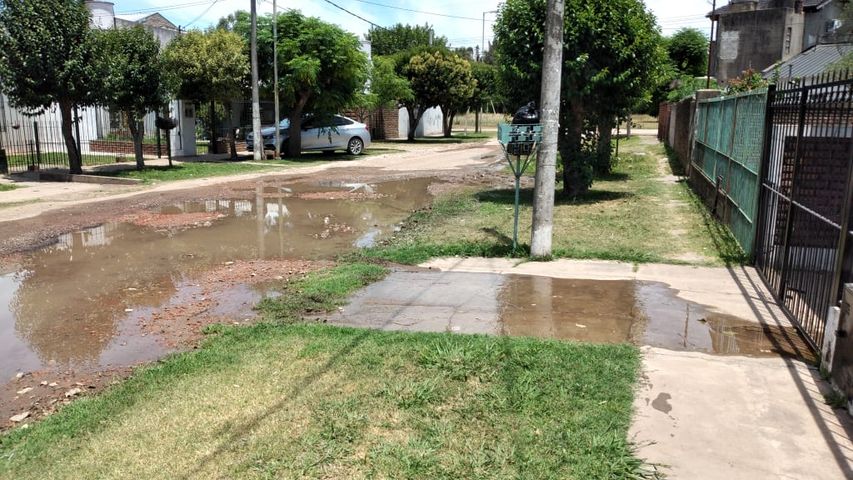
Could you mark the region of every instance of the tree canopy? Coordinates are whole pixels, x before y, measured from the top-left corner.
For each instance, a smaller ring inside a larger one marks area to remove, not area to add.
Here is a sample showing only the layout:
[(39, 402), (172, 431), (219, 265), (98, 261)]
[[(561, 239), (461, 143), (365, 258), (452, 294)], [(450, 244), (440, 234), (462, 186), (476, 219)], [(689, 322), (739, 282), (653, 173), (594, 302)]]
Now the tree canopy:
[(474, 92), (477, 83), (473, 76), (470, 63), (454, 53), (450, 53), (444, 50), (437, 50), (432, 52), (426, 51), (412, 56), (406, 69), (414, 96), (427, 108), (435, 106), (440, 107), (443, 113), (443, 132), (445, 137), (450, 137), (454, 117), (459, 110), (467, 105)]
[(447, 48), (447, 39), (442, 36), (435, 37), (433, 28), (429, 24), (412, 26), (399, 23), (390, 28), (374, 27), (366, 34), (366, 39), (371, 42), (371, 53), (375, 56), (392, 55), (401, 52), (421, 47), (430, 47)]
[(206, 32), (195, 30), (187, 32), (173, 40), (167, 47), (163, 53), (165, 63), (175, 76), (180, 79), (177, 89), (177, 97), (198, 102), (224, 101), (241, 96), (245, 80), (249, 72), (249, 63), (242, 37), (234, 33), (219, 29), (214, 29)]
[(669, 58), (677, 72), (692, 77), (707, 75), (708, 50), (708, 40), (703, 32), (695, 28), (682, 28), (666, 40), (666, 48)]
[(147, 112), (160, 110), (168, 101), (173, 82), (160, 52), (160, 43), (154, 35), (140, 26), (130, 28), (114, 29), (98, 32), (97, 37), (103, 48), (105, 67), (105, 86), (102, 97), (103, 103), (110, 108), (124, 113), (133, 138), (137, 168), (144, 168), (141, 122)]
[(82, 174), (82, 160), (72, 133), (73, 107), (94, 104), (101, 91), (102, 73), (98, 70), (104, 65), (99, 60), (100, 53), (89, 26), (90, 14), (82, 2), (75, 0), (20, 0), (0, 2), (0, 87), (8, 96), (12, 105), (34, 113), (45, 110), (55, 103), (59, 105), (62, 121), (61, 127), (69, 159), (70, 172)]
[[(567, 0), (565, 10), (561, 91), (561, 129), (558, 139), (563, 168), (564, 191), (572, 197), (586, 191), (591, 184), (597, 155), (605, 154), (609, 163), (609, 129), (605, 124), (612, 125), (617, 117), (626, 114), (640, 102), (648, 97), (662, 72), (665, 56), (655, 19), (640, 0)], [(508, 0), (501, 8), (495, 25), (496, 47), (503, 82), (511, 103), (518, 105), (539, 98), (540, 89), (546, 1), (542, 0)], [(588, 142), (596, 127), (608, 137), (600, 145)]]
[[(368, 76), (368, 57), (361, 51), (359, 40), (352, 34), (334, 25), (313, 17), (306, 17), (294, 9), (276, 15), (278, 35), (279, 92), (282, 107), (287, 111), (290, 122), (288, 152), (289, 156), (299, 156), (301, 149), (301, 126), (303, 113), (308, 112), (317, 115), (330, 115), (353, 103), (364, 90)], [(258, 18), (258, 59), (261, 82), (268, 92), (272, 87), (273, 51), (272, 27), (273, 14)], [(222, 22), (248, 40), (250, 32), (250, 20), (247, 12), (237, 12), (233, 17)]]

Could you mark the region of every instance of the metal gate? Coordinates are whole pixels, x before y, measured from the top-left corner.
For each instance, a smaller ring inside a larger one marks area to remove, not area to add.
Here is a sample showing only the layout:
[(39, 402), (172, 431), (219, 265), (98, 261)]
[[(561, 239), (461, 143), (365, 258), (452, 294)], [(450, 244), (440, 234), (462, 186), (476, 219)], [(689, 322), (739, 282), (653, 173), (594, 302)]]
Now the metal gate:
[(720, 219), (730, 230), (743, 250), (748, 254), (753, 253), (758, 205), (759, 170), (767, 100), (767, 90), (757, 91), (697, 101), (695, 117), (694, 147), (690, 176), (691, 185)]
[(853, 80), (830, 76), (823, 76), (794, 83), (780, 84), (780, 89), (769, 92), (767, 120), (760, 190), (760, 211), (755, 253), (756, 266), (781, 305), (798, 325), (818, 352), (822, 348), (829, 307), (839, 302), (842, 283), (851, 282), (851, 256), (848, 248), (851, 195), (851, 169), (853, 133)]

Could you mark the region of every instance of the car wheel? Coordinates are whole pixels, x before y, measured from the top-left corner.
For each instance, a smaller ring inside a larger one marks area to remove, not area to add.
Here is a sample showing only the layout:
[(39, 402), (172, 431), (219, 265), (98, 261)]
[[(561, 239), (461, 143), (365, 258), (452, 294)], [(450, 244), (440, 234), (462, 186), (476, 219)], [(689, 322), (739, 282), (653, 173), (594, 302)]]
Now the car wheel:
[(352, 137), (348, 143), (347, 152), (352, 155), (359, 155), (363, 152), (364, 148), (364, 144), (363, 140), (358, 137)]

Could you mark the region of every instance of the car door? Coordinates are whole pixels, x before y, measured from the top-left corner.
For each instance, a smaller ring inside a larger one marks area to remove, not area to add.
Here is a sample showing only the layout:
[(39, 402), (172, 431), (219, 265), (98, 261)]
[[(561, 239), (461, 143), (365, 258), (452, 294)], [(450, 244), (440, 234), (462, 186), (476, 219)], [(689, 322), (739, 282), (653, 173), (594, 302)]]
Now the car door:
[(304, 118), (302, 125), (301, 138), (302, 150), (310, 150), (318, 148), (318, 137), (319, 129), (315, 127), (316, 119), (312, 117)]
[(332, 133), (332, 142), (336, 149), (346, 149), (348, 141), (350, 137), (350, 127), (354, 122), (347, 118), (340, 116), (335, 116), (333, 120), (334, 126)]

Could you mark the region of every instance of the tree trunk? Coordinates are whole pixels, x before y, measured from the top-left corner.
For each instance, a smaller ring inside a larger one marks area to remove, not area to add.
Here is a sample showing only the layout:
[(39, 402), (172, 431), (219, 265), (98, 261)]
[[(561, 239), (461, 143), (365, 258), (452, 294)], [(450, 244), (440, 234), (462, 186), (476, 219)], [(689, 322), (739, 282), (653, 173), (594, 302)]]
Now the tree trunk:
[(72, 112), (73, 106), (71, 102), (66, 100), (62, 100), (59, 102), (61, 117), (61, 129), (66, 148), (68, 155), (70, 173), (75, 174), (82, 174), (82, 161), (73, 133), (73, 116)]
[(415, 141), (415, 136), (416, 130), (421, 118), (423, 112), (418, 108), (414, 106), (408, 106), (407, 104), (406, 108), (408, 115), (409, 125), (407, 137), (408, 141)]
[(440, 107), (443, 114), (442, 118), (443, 126), (443, 136), (446, 138), (450, 138), (452, 134), (452, 124), (455, 113), (453, 109), (446, 107)]
[(289, 157), (300, 157), (301, 152), (302, 112), (309, 98), (310, 93), (302, 92), (296, 104), (290, 113), (289, 118), (290, 125), (289, 128), (288, 151), (287, 153)]
[(137, 119), (136, 115), (131, 112), (127, 112), (128, 124), (133, 139), (134, 153), (137, 170), (142, 170), (144, 167), (143, 151), (142, 144), (144, 128), (143, 122)]
[(583, 131), (583, 108), (579, 100), (573, 99), (568, 106), (568, 123), (565, 136), (559, 139), (559, 149), (563, 166), (563, 192), (570, 197), (575, 197), (584, 193), (588, 190), (588, 165), (585, 165), (581, 150)]
[(479, 116), (480, 118), (480, 107), (478, 107), (475, 111), (475, 133), (479, 133), (480, 131)]
[(604, 116), (599, 118), (597, 127), (599, 135), (597, 147), (596, 164), (596, 174), (605, 175), (611, 173), (612, 167), (612, 130), (615, 125), (615, 121), (613, 117)]

